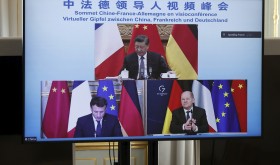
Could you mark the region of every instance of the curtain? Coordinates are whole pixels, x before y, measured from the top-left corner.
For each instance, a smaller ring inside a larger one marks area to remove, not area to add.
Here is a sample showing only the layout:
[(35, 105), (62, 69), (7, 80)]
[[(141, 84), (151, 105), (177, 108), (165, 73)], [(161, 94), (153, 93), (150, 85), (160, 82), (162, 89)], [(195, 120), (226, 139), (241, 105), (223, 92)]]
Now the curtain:
[(269, 1), (265, 1), (265, 5), (264, 22), (264, 27), (265, 25), (264, 32), (265, 38), (279, 38), (279, 32), (280, 28), (279, 19), (279, 10), (280, 4), (279, 2), (280, 0), (273, 0)]
[(0, 0), (0, 37), (21, 37), (22, 35), (22, 0)]
[(199, 165), (200, 163), (200, 141), (198, 140), (180, 140), (178, 141), (159, 141), (159, 145), (158, 152), (159, 150), (158, 159), (158, 164), (163, 165), (171, 165), (169, 164), (176, 165)]

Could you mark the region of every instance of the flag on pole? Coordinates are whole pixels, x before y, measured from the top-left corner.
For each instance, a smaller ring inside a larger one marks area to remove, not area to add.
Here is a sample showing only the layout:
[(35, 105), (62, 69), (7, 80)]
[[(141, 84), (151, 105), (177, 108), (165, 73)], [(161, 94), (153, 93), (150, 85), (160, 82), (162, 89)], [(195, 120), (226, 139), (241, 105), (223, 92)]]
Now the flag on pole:
[(167, 62), (171, 69), (171, 70), (175, 71), (178, 78), (179, 79), (197, 79), (198, 75), (198, 32), (197, 25), (175, 24), (177, 25), (173, 25), (172, 31), (167, 44), (166, 49), (166, 56)]
[(194, 80), (193, 83), (192, 87), (192, 91), (194, 95), (195, 101), (195, 105), (204, 109), (205, 109), (209, 126), (209, 132), (217, 132), (217, 127), (215, 118), (215, 114), (213, 105), (212, 101), (211, 90), (210, 85), (208, 80), (201, 80), (203, 81)]
[(51, 87), (43, 119), (42, 124), (42, 130), (44, 134), (47, 138), (63, 138), (67, 137), (68, 120), (70, 107), (70, 96), (67, 81), (53, 81)]
[(214, 80), (213, 86), (212, 89), (212, 99), (215, 113), (217, 128), (218, 132), (240, 132), (240, 128), (237, 114), (235, 105), (233, 101), (233, 97), (231, 93), (230, 81), (228, 80)]
[(166, 112), (163, 128), (162, 133), (165, 134), (169, 134), (170, 132), (170, 126), (172, 118), (172, 112), (176, 109), (181, 107), (182, 106), (181, 101), (181, 95), (183, 91), (182, 90), (178, 82), (179, 81), (174, 80), (171, 91), (169, 100), (168, 105)]
[(116, 100), (115, 92), (113, 82), (112, 80), (99, 80), (99, 85), (97, 91), (97, 96), (98, 96), (102, 97), (106, 99), (108, 104), (106, 108), (106, 113), (113, 115), (117, 117), (118, 117), (118, 108)]
[(103, 24), (95, 24), (95, 47), (94, 51), (95, 61), (95, 79), (103, 79), (107, 77), (108, 76), (115, 76), (119, 75), (119, 71), (121, 70), (125, 53), (124, 45), (120, 34), (119, 31), (117, 24), (105, 23)]
[(146, 35), (149, 39), (150, 43), (149, 44), (149, 51), (155, 52), (162, 55), (165, 59), (165, 53), (163, 45), (159, 34), (158, 29), (156, 24), (137, 24), (133, 26), (132, 34), (127, 52), (127, 54), (131, 54), (131, 53), (135, 52), (135, 48), (134, 39), (139, 35)]
[(91, 113), (90, 100), (91, 102), (91, 94), (88, 81), (74, 81), (73, 84), (72, 94), (71, 101), (70, 112), (68, 124), (68, 137), (74, 137), (75, 129), (78, 118), (80, 117)]
[(121, 96), (120, 100), (119, 117), (120, 122), (125, 132), (124, 135), (133, 136), (143, 136), (144, 134), (144, 129), (140, 106), (136, 84), (137, 83), (133, 80), (125, 80), (122, 85)]
[(238, 115), (239, 122), (241, 130), (241, 132), (247, 132), (247, 84), (246, 80), (233, 80), (232, 83), (231, 90), (236, 108)]

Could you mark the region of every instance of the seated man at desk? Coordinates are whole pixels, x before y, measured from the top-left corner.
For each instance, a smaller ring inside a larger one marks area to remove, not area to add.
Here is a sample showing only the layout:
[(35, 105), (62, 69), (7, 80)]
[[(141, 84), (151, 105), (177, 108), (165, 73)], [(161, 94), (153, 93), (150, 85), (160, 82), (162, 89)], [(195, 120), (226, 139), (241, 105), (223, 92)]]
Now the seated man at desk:
[(171, 71), (167, 64), (165, 60), (161, 55), (154, 52), (152, 52), (148, 51), (149, 47), (149, 38), (144, 35), (140, 35), (135, 38), (134, 43), (135, 41), (135, 52), (125, 57), (122, 69), (121, 71), (125, 69), (128, 71), (128, 78), (137, 79), (159, 79), (161, 75), (161, 73), (172, 73), (174, 74), (176, 72)]
[(90, 105), (92, 113), (78, 118), (77, 124), (75, 130), (74, 137), (106, 137), (119, 136), (123, 136), (121, 130), (121, 126), (120, 126), (118, 118), (112, 115), (105, 113), (106, 108), (107, 104), (107, 100), (105, 98), (96, 96), (91, 99)]
[(173, 133), (185, 133), (189, 134), (206, 133), (209, 131), (209, 127), (205, 110), (202, 108), (195, 106), (194, 105), (195, 99), (193, 93), (190, 91), (184, 91), (181, 95), (181, 101), (182, 107), (181, 107), (177, 109), (172, 112), (172, 118), (170, 126), (170, 132)]

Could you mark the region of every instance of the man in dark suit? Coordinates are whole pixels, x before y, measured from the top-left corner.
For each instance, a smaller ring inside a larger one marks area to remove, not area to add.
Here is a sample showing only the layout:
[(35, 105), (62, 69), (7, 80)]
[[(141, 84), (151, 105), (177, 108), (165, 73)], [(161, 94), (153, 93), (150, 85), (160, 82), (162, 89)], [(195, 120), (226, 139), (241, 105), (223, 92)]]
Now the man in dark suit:
[(91, 109), (92, 113), (78, 118), (77, 124), (75, 130), (74, 137), (107, 137), (118, 136), (122, 136), (121, 128), (118, 120), (115, 116), (105, 113), (106, 108), (107, 104), (107, 100), (105, 98), (96, 96), (98, 97), (92, 97), (90, 104)]
[[(135, 52), (125, 57), (123, 65), (121, 71), (125, 69), (130, 72), (129, 73), (129, 78), (136, 79), (159, 79), (162, 72), (163, 73), (167, 73), (167, 72), (171, 73), (175, 73), (170, 70), (167, 64), (164, 59), (161, 55), (154, 52), (152, 52), (148, 51), (149, 45), (149, 38), (144, 35), (140, 35), (135, 38), (134, 43), (135, 41)], [(142, 59), (140, 58), (143, 58), (143, 67), (141, 67), (141, 63)]]
[(209, 131), (209, 127), (205, 110), (202, 108), (194, 106), (195, 99), (193, 93), (189, 91), (184, 91), (181, 95), (181, 101), (182, 107), (181, 107), (177, 109), (172, 112), (172, 119), (170, 127), (170, 132), (173, 133), (185, 133), (190, 134), (205, 133)]

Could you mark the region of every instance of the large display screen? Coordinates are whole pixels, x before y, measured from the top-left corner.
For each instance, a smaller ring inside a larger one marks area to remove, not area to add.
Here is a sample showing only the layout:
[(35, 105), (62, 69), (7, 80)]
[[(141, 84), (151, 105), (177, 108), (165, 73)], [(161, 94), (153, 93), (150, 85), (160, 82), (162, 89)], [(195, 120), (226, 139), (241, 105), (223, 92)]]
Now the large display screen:
[(51, 0), (47, 1), (39, 0), (24, 0), (24, 7), (24, 111), (24, 141), (31, 142), (66, 141), (72, 142), (95, 141), (149, 140), (201, 139), (214, 138), (245, 138), (262, 136), (262, 68), (263, 46), (263, 0), (207, 0), (186, 1), (180, 0), (175, 1), (163, 0), (159, 1), (143, 0), (139, 1), (101, 0)]

